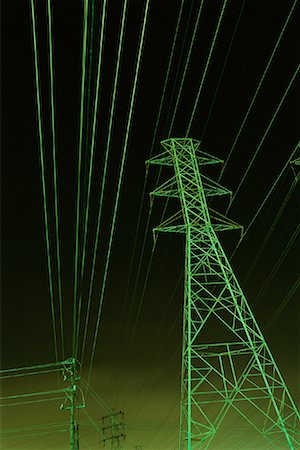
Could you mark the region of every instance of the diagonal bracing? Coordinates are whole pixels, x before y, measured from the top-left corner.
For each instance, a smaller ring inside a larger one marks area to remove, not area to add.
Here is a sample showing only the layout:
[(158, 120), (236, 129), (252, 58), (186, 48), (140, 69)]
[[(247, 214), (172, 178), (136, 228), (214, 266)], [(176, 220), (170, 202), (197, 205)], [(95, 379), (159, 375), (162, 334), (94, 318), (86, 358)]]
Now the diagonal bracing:
[[(208, 208), (206, 196), (230, 194), (226, 189), (204, 176), (200, 171), (204, 165), (220, 163), (219, 159), (211, 156), (199, 150), (200, 142), (187, 138), (182, 139), (169, 139), (161, 142), (165, 152), (147, 161), (149, 164), (166, 165), (174, 168), (175, 176), (153, 191), (151, 195), (179, 198), (182, 210), (156, 228), (154, 232), (172, 232), (185, 234), (185, 270), (181, 388), (180, 433), (180, 449), (207, 449), (230, 408), (238, 412), (263, 438), (268, 448), (293, 449), (300, 448), (299, 422), (300, 417), (292, 398), (275, 361), (238, 282), (215, 232), (239, 228), (236, 223)], [(249, 406), (255, 413), (249, 416)]]

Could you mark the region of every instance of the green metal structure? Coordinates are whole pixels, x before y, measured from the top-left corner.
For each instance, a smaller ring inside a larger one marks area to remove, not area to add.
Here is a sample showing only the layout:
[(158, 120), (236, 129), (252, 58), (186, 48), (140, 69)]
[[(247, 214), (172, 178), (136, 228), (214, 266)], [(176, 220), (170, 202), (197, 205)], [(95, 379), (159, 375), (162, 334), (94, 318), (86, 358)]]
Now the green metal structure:
[(185, 272), (183, 318), (183, 333), (181, 389), (180, 434), (179, 449), (206, 449), (210, 445), (229, 409), (237, 411), (261, 436), (265, 444), (264, 448), (293, 449), (300, 448), (299, 430), (300, 416), (276, 363), (252, 312), (217, 236), (216, 232), (241, 228), (239, 225), (210, 209), (207, 202), (208, 197), (230, 194), (229, 191), (202, 174), (204, 166), (221, 163), (223, 161), (200, 150), (200, 142), (189, 138), (182, 139), (169, 139), (162, 142), (164, 152), (151, 159), (146, 163), (173, 167), (175, 175), (153, 191), (150, 195), (180, 199), (181, 208), (179, 212), (153, 230), (156, 232), (170, 232), (185, 234)]
[(123, 431), (125, 427), (124, 420), (124, 412), (120, 411), (114, 411), (110, 414), (102, 417), (102, 429), (103, 435), (102, 444), (104, 448), (109, 441), (111, 450), (124, 449), (123, 443), (126, 437)]
[[(70, 358), (65, 361), (63, 375), (64, 373), (64, 381), (69, 383), (69, 387), (65, 390), (66, 392), (66, 396), (65, 403), (61, 405), (61, 409), (70, 411), (70, 424), (69, 428), (70, 432), (70, 450), (79, 450), (79, 432), (77, 418), (77, 410), (85, 407), (84, 397), (82, 391), (79, 387), (80, 376), (78, 371), (80, 364), (75, 358)], [(78, 393), (80, 392), (81, 401), (78, 402)]]

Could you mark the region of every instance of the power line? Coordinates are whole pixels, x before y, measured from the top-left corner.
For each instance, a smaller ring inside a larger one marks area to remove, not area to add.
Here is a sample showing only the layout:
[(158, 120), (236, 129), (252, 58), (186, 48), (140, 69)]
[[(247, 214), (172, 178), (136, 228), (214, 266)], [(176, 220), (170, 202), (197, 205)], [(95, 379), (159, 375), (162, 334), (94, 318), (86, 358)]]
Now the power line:
[(43, 208), (45, 231), (47, 258), (47, 263), (49, 286), (50, 301), (51, 309), (52, 325), (55, 353), (55, 358), (58, 362), (58, 349), (56, 325), (55, 313), (52, 272), (50, 250), (50, 240), (49, 225), (47, 201), (45, 174), (45, 159), (43, 141), (43, 131), (41, 109), (41, 97), (39, 79), (38, 56), (37, 48), (36, 27), (35, 13), (34, 0), (31, 0), (30, 4), (31, 6), (31, 18), (33, 42), (34, 57), (35, 79), (37, 109), (39, 151), (41, 174), (43, 202)]
[(51, 435), (54, 433), (64, 433), (68, 432), (68, 428), (60, 430), (58, 430), (53, 429), (50, 431), (39, 432), (31, 433), (27, 433), (23, 435), (16, 435), (5, 437), (1, 437), (6, 440), (9, 439), (14, 439), (16, 438), (21, 439), (31, 437), (45, 436), (51, 434)]
[(38, 424), (40, 425), (25, 426), (6, 429), (1, 430), (0, 435), (1, 438), (5, 438), (6, 440), (7, 436), (6, 435), (19, 433), (28, 431), (32, 431), (44, 429), (51, 429), (64, 427), (68, 424), (66, 423), (56, 422), (58, 423)]
[[(159, 122), (161, 117), (163, 105), (166, 93), (166, 90), (170, 75), (170, 70), (172, 65), (176, 43), (177, 41), (180, 24), (182, 17), (183, 8), (185, 0), (182, 0), (177, 20), (177, 22), (170, 55), (166, 74), (161, 98), (158, 113), (156, 120), (152, 142), (150, 148), (149, 159), (152, 155), (157, 135)], [(127, 302), (127, 298), (128, 300), (130, 282), (132, 277), (133, 266), (135, 257), (142, 214), (144, 203), (146, 188), (148, 177), (148, 170), (146, 170), (140, 203), (134, 241), (131, 260), (130, 262), (128, 280), (125, 296), (123, 311), (123, 317)], [(147, 234), (148, 229), (151, 215), (152, 211), (152, 205), (150, 208), (148, 215), (146, 229), (145, 234)], [(142, 248), (141, 255), (143, 252)]]
[[(115, 74), (113, 86), (113, 91), (110, 112), (109, 128), (106, 146), (105, 158), (101, 185), (99, 207), (98, 211), (97, 224), (92, 264), (91, 274), (89, 282), (88, 301), (85, 323), (82, 349), (81, 356), (81, 361), (83, 361), (86, 344), (92, 296), (92, 292), (94, 280), (97, 255), (101, 221), (103, 208), (103, 200), (106, 186), (107, 172), (110, 148), (110, 144), (116, 100), (117, 91), (119, 79), (119, 74), (121, 59), (127, 12), (127, 0), (125, 0), (123, 4), (122, 16), (120, 28), (119, 41)], [(103, 6), (104, 13), (102, 14), (101, 35), (104, 33), (104, 29), (106, 14), (106, 0), (105, 0)], [(99, 80), (101, 71), (100, 56), (99, 57), (98, 72), (97, 80)], [(95, 133), (96, 125), (95, 115), (94, 114), (93, 131), (93, 137)], [(100, 50), (102, 53), (101, 44), (100, 46)]]
[(236, 34), (240, 21), (245, 6), (246, 0), (243, 0), (243, 1), (238, 18), (236, 22), (235, 26), (230, 42), (224, 62), (219, 79), (218, 80), (217, 84), (212, 101), (211, 102), (209, 110), (203, 129), (200, 141), (202, 141), (208, 125), (209, 121), (215, 102), (223, 76), (230, 54)]
[(32, 375), (39, 375), (47, 373), (60, 372), (62, 371), (61, 367), (56, 369), (41, 371), (35, 371), (28, 373), (13, 374), (9, 375), (3, 376), (0, 375), (0, 379), (2, 380), (5, 379), (21, 377)]
[(272, 224), (267, 233), (263, 241), (250, 266), (245, 277), (244, 278), (244, 283), (248, 283), (247, 282), (262, 253), (265, 248), (268, 241), (269, 241), (272, 234), (278, 222), (281, 217), (284, 210), (294, 190), (297, 183), (297, 180), (293, 180), (289, 190), (286, 195), (284, 200), (281, 205), (276, 215), (276, 216), (272, 222)]
[[(155, 142), (157, 137), (158, 127), (162, 113), (162, 109), (166, 93), (166, 89), (169, 81), (171, 67), (173, 62), (174, 53), (177, 41), (179, 30), (180, 25), (182, 17), (183, 8), (185, 0), (182, 0), (181, 3), (177, 21), (171, 51), (170, 55), (166, 74), (160, 103), (155, 125), (154, 132), (150, 148), (149, 159), (151, 158), (153, 151)], [(148, 172), (145, 173), (148, 174)]]
[(293, 285), (290, 289), (285, 297), (280, 304), (271, 317), (267, 323), (264, 328), (266, 330), (271, 327), (271, 326), (281, 313), (298, 289), (299, 289), (300, 285), (300, 278), (299, 276)]
[(183, 86), (186, 76), (190, 61), (192, 51), (194, 44), (195, 39), (198, 29), (200, 19), (203, 6), (205, 0), (201, 0), (196, 20), (196, 22), (193, 33), (191, 42), (186, 60), (183, 75), (182, 77), (178, 95), (177, 98), (174, 109), (173, 114), (169, 128), (168, 137), (170, 136), (171, 131), (173, 127), (174, 122), (178, 107), (182, 92)]
[(240, 136), (245, 124), (252, 109), (254, 103), (260, 90), (265, 78), (272, 63), (277, 50), (281, 42), (283, 35), (285, 31), (296, 6), (298, 0), (295, 0), (290, 10), (283, 27), (280, 33), (273, 50), (268, 61), (264, 71), (255, 92), (245, 115), (242, 122), (235, 139), (232, 145), (227, 158), (224, 164), (220, 175), (218, 181), (222, 178), (224, 171), (228, 164), (228, 162), (236, 146), (238, 140)]
[(201, 80), (197, 95), (195, 100), (190, 119), (187, 129), (186, 134), (186, 136), (188, 136), (190, 132), (191, 127), (197, 107), (198, 107), (198, 103), (202, 90), (203, 87), (210, 62), (219, 32), (221, 23), (222, 23), (223, 18), (225, 10), (227, 4), (227, 0), (224, 0), (223, 3), (221, 11), (219, 17), (217, 25), (211, 45), (206, 63)]
[(0, 400), (7, 400), (12, 399), (29, 397), (45, 395), (57, 393), (66, 392), (66, 389), (56, 389), (58, 390), (42, 391), (30, 393), (20, 394), (6, 396), (2, 396), (1, 395)]
[(163, 136), (165, 136), (167, 132), (167, 126), (172, 109), (172, 106), (174, 102), (176, 87), (177, 87), (180, 70), (182, 63), (184, 54), (184, 50), (186, 46), (186, 44), (188, 33), (193, 16), (193, 12), (195, 0), (190, 1), (190, 9), (189, 7), (188, 17), (186, 22), (184, 36), (182, 40), (181, 49), (180, 54), (178, 60), (176, 72), (173, 82), (172, 81), (173, 86), (170, 97), (169, 106), (167, 112), (165, 116), (165, 125), (164, 129)]
[[(144, 282), (142, 292), (140, 299), (134, 324), (132, 331), (129, 349), (128, 352), (128, 356), (130, 354), (134, 339), (139, 318), (141, 311), (142, 305), (144, 301), (144, 298), (148, 281), (153, 260), (156, 247), (157, 240), (155, 240), (152, 249), (150, 257)], [(141, 255), (140, 262), (136, 278), (135, 288), (133, 294), (133, 298), (134, 300), (136, 294), (137, 288), (137, 281), (139, 277), (144, 247), (145, 245), (146, 235), (145, 233), (144, 238), (143, 247)], [(167, 206), (166, 202), (162, 215), (161, 220), (162, 221), (165, 215)], [(148, 225), (149, 227), (149, 222)]]
[(83, 385), (87, 388), (85, 389), (91, 393), (91, 394), (106, 412), (110, 414), (112, 411), (112, 410), (108, 405), (96, 392), (87, 382), (83, 377), (81, 380)]
[[(81, 264), (81, 280), (84, 276), (85, 258), (86, 254), (87, 232), (91, 189), (92, 169), (94, 157), (94, 152), (96, 137), (96, 128), (100, 93), (99, 95), (101, 73), (103, 53), (105, 25), (107, 10), (107, 2), (104, 0), (103, 5), (99, 46), (97, 74), (95, 96), (93, 120), (92, 128), (91, 149), (88, 183), (87, 199), (87, 203), (85, 211), (84, 234), (83, 250)], [(91, 289), (90, 287), (88, 302), (83, 341), (81, 356), (83, 362), (83, 356), (86, 343), (86, 339), (89, 313), (90, 311), (91, 293)], [(81, 307), (81, 295), (80, 297), (79, 320), (77, 338), (77, 348), (78, 348)], [(94, 248), (94, 254), (97, 250), (97, 244)], [(94, 272), (94, 260), (93, 264), (92, 275)]]
[[(170, 326), (168, 326), (168, 330), (164, 336), (164, 341), (159, 341), (161, 345), (160, 346), (156, 344), (155, 348), (157, 349), (154, 359), (153, 356), (151, 359), (154, 366), (159, 364), (160, 358), (163, 352), (163, 350), (166, 346), (168, 340), (173, 330), (179, 319), (182, 314), (182, 310), (179, 310), (175, 318)], [(147, 382), (147, 375), (141, 384), (141, 386), (134, 399), (131, 397), (132, 403), (131, 401), (130, 408), (135, 403), (136, 403), (141, 394), (142, 388), (146, 386)], [(173, 361), (176, 355), (181, 352), (181, 343), (169, 359), (168, 357), (168, 364)], [(150, 358), (149, 349), (153, 348), (155, 341), (155, 335), (148, 347), (148, 354)], [(147, 401), (145, 400), (139, 403), (142, 405)], [(148, 394), (147, 398), (152, 395)], [(141, 405), (140, 409), (143, 407)]]
[(231, 200), (231, 202), (227, 209), (225, 213), (226, 214), (232, 205), (250, 169), (258, 153), (264, 142), (266, 137), (270, 130), (284, 101), (295, 79), (298, 74), (300, 66), (300, 64), (299, 64), (296, 69), (283, 95), (282, 96), (280, 101), (277, 107), (267, 128), (264, 133), (254, 154), (238, 186), (235, 190), (235, 192)]
[(89, 368), (88, 383), (91, 375), (91, 371), (95, 354), (97, 339), (99, 331), (100, 318), (106, 285), (111, 251), (115, 228), (119, 204), (120, 193), (123, 179), (125, 164), (127, 155), (127, 151), (133, 111), (135, 100), (136, 91), (141, 59), (145, 36), (145, 32), (148, 15), (150, 0), (146, 0), (141, 35), (136, 63), (135, 74), (129, 109), (128, 118), (121, 162), (118, 179), (117, 193), (116, 196), (111, 225), (111, 229), (105, 266), (104, 274), (100, 296), (96, 325), (93, 342), (90, 366)]
[(66, 361), (57, 361), (59, 362), (41, 364), (30, 366), (17, 367), (17, 368), (4, 369), (0, 370), (0, 377), (4, 372), (4, 374), (18, 371), (22, 371), (31, 370), (48, 368), (53, 367), (62, 367), (69, 364), (69, 360), (64, 360)]
[(288, 159), (286, 163), (278, 175), (275, 181), (272, 185), (263, 201), (262, 202), (257, 211), (250, 222), (245, 230), (241, 239), (240, 240), (237, 244), (232, 254), (231, 255), (230, 260), (234, 256), (242, 241), (245, 237), (249, 230), (250, 229), (260, 213), (266, 203), (281, 179), (286, 169), (289, 165), (293, 157), (300, 146), (300, 142), (298, 142), (298, 143)]
[(93, 61), (94, 35), (95, 9), (95, 0), (90, 1), (90, 7), (91, 11), (89, 16), (91, 16), (90, 21), (90, 30), (88, 40), (88, 51), (87, 49), (88, 57), (87, 80), (86, 119), (85, 124), (86, 129), (85, 138), (86, 157), (85, 162), (83, 178), (83, 204), (82, 208), (83, 212), (83, 216), (82, 220), (84, 220), (84, 216), (86, 207), (87, 200), (86, 199), (87, 195), (88, 171), (88, 164), (89, 166), (88, 158), (90, 158), (90, 152), (88, 152), (90, 146), (91, 130), (91, 125), (92, 103), (91, 99), (92, 83)]
[(78, 269), (79, 247), (79, 214), (80, 210), (81, 188), (81, 176), (82, 154), (83, 130), (84, 101), (85, 92), (86, 58), (87, 34), (88, 8), (88, 1), (84, 0), (83, 29), (82, 58), (81, 64), (82, 68), (81, 89), (80, 123), (79, 130), (78, 164), (77, 183), (76, 217), (75, 240), (75, 251), (74, 274), (74, 293), (73, 316), (73, 346), (72, 344), (74, 358), (77, 352), (76, 345), (77, 327), (79, 326), (77, 318), (77, 301), (78, 279)]
[(9, 403), (5, 404), (0, 404), (0, 407), (5, 407), (18, 406), (22, 406), (30, 404), (43, 403), (43, 402), (52, 401), (64, 400), (64, 397), (55, 397), (51, 398), (37, 399), (26, 401)]
[[(92, 169), (93, 165), (94, 135), (93, 135), (90, 153), (88, 180), (86, 199), (83, 197), (83, 215), (84, 223), (83, 242), (81, 260), (81, 285), (82, 287), (85, 265), (86, 253), (87, 233), (89, 213), (91, 182)], [(89, 46), (89, 57), (88, 78), (87, 93), (86, 116), (87, 116), (86, 123), (86, 152), (89, 148), (90, 128), (89, 124), (90, 114), (91, 78), (92, 68), (93, 43), (94, 21), (94, 0), (93, 0), (91, 7), (91, 26)], [(82, 292), (81, 290), (79, 296), (78, 311), (76, 345), (76, 354), (78, 350), (80, 330), (81, 313), (82, 303)], [(96, 114), (96, 105), (98, 105), (99, 87), (99, 70), (96, 83), (95, 104), (94, 114)], [(100, 41), (99, 60), (102, 55), (102, 39)], [(85, 165), (84, 188), (86, 188), (86, 177), (87, 165)]]
[(51, 0), (47, 0), (48, 26), (49, 54), (50, 87), (51, 107), (51, 118), (52, 140), (52, 149), (53, 169), (54, 191), (54, 202), (55, 224), (56, 252), (56, 256), (58, 280), (58, 292), (59, 304), (60, 324), (60, 328), (62, 344), (62, 358), (65, 358), (64, 339), (63, 308), (61, 276), (61, 265), (60, 250), (59, 227), (58, 202), (57, 182), (58, 183), (56, 160), (56, 145), (55, 122), (54, 90), (53, 58), (53, 48), (52, 43), (53, 39), (52, 34), (52, 23)]
[(259, 302), (262, 295), (266, 287), (269, 283), (276, 273), (278, 269), (287, 255), (294, 242), (298, 236), (300, 232), (300, 225), (298, 225), (295, 230), (293, 234), (289, 240), (287, 244), (276, 263), (271, 272), (265, 281), (263, 285), (256, 296), (256, 298), (254, 304), (255, 305)]

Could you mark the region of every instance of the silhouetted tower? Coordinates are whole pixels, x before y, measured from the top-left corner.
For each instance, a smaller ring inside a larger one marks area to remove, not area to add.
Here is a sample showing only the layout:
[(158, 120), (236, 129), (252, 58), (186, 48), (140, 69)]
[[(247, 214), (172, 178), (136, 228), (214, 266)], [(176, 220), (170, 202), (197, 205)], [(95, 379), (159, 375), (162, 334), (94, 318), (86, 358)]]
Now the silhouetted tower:
[[(173, 167), (175, 172), (174, 176), (153, 191), (151, 195), (178, 198), (181, 204), (181, 211), (157, 227), (154, 231), (180, 233), (185, 234), (185, 273), (183, 319), (180, 432), (180, 449), (202, 449), (208, 447), (219, 428), (229, 408), (233, 408), (260, 433), (271, 448), (299, 448), (299, 414), (278, 368), (219, 241), (216, 232), (240, 228), (237, 224), (209, 208), (206, 198), (231, 193), (202, 174), (203, 166), (222, 163), (221, 160), (199, 150), (200, 142), (192, 139), (169, 139), (162, 142), (165, 152), (151, 159), (147, 163)], [(256, 412), (255, 416), (247, 414), (250, 404)]]
[(102, 430), (104, 438), (102, 440), (103, 447), (109, 442), (112, 449), (119, 449), (119, 450), (123, 448), (123, 443), (126, 437), (123, 431), (125, 426), (124, 421), (124, 412), (118, 411), (102, 417)]

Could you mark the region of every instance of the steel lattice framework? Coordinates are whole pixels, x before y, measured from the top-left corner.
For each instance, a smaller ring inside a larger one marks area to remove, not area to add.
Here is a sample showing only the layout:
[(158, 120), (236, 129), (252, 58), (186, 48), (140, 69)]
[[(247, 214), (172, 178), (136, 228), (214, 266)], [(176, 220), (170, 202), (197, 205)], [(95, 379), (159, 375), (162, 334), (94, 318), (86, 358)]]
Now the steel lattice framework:
[[(199, 150), (200, 142), (189, 138), (183, 139), (169, 139), (162, 142), (165, 152), (151, 159), (147, 163), (174, 167), (175, 175), (151, 193), (151, 195), (179, 198), (182, 210), (156, 228), (154, 232), (172, 232), (185, 234), (185, 267), (181, 396), (180, 431), (180, 449), (202, 449), (208, 447), (219, 428), (229, 408), (233, 408), (263, 436), (267, 448), (300, 448), (299, 437), (300, 416), (286, 385), (216, 234), (219, 231), (241, 228), (239, 225), (210, 209), (206, 197), (229, 194), (229, 191), (200, 173), (201, 166), (223, 162), (221, 160)], [(212, 330), (215, 337), (213, 342), (207, 338), (212, 335)], [(250, 416), (249, 410), (253, 409)]]

